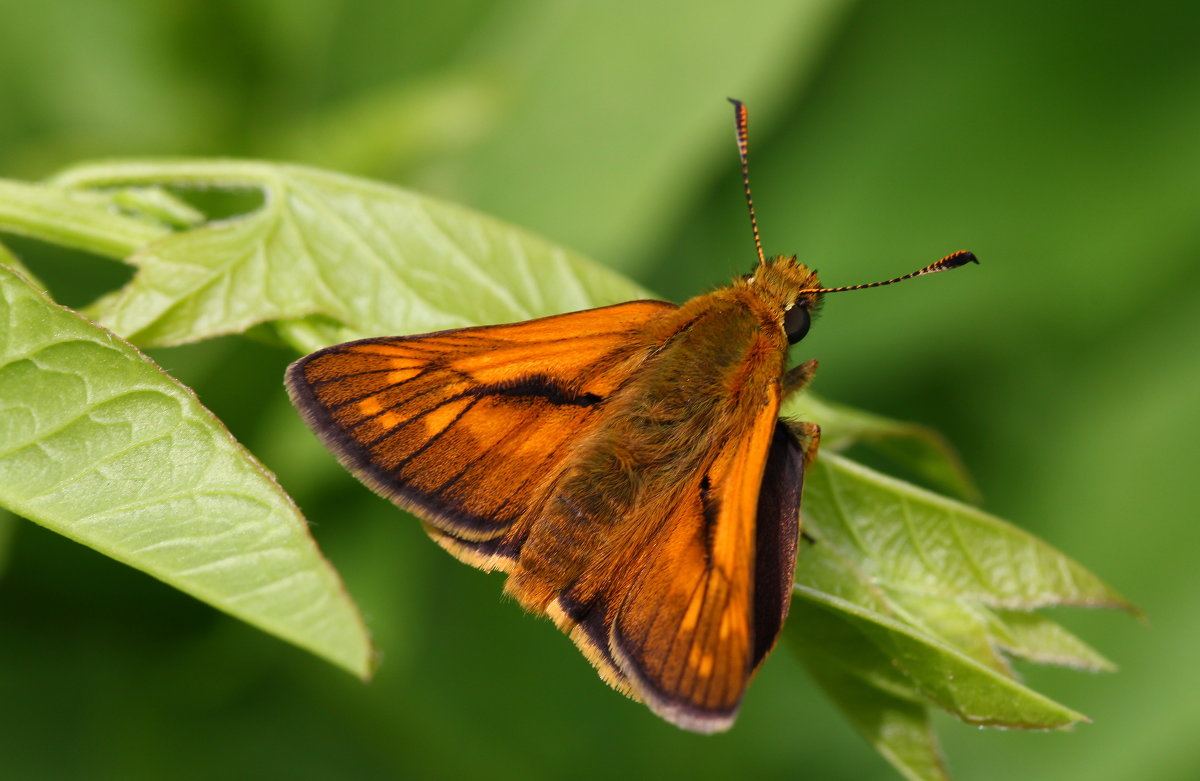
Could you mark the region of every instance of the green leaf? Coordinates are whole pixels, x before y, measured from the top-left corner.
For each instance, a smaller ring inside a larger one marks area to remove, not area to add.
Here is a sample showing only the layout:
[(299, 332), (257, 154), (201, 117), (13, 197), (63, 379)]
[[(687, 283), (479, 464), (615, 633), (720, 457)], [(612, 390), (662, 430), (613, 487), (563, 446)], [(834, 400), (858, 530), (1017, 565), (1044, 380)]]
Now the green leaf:
[(928, 709), (874, 688), (853, 677), (842, 675), (826, 668), (812, 671), (815, 680), (854, 727), (903, 777), (915, 781), (948, 781), (948, 774)]
[(301, 515), (267, 470), (243, 449), (191, 393), (127, 343), (45, 298), (9, 270), (0, 268), (0, 505), (154, 576), (214, 606), (330, 660), (363, 678), (370, 674), (373, 654), (363, 622), (330, 564), (319, 554)]
[(120, 214), (119, 198), (113, 194), (49, 185), (36, 185), (0, 179), (0, 231), (6, 231), (114, 258), (123, 258), (152, 241), (167, 235), (169, 231), (158, 223)]
[(513, 227), (454, 205), (369, 181), (300, 167), (247, 162), (174, 162), (113, 163), (75, 168), (58, 177), (56, 188), (87, 188), (166, 184), (214, 189), (261, 188), (264, 206), (249, 214), (166, 236), (142, 247), (128, 259), (139, 269), (127, 287), (92, 306), (88, 313), (129, 339), (148, 346), (179, 344), (244, 330), (263, 322), (320, 317), (327, 325), (300, 345), (312, 349), (334, 338), (427, 331), (491, 322), (507, 322), (646, 296), (646, 292), (618, 275)]
[[(896, 697), (909, 686), (924, 699), (973, 724), (1041, 729), (1067, 726), (1086, 717), (1017, 683), (1002, 648), (1033, 661), (1069, 659), (1078, 666), (1100, 668), (1096, 655), (1046, 618), (1021, 620), (1022, 611), (1053, 605), (1129, 607), (1125, 601), (1084, 568), (1035, 538), (975, 509), (888, 478), (832, 454), (823, 454), (811, 467), (805, 483), (804, 528), (816, 542), (802, 551), (797, 568), (796, 596), (824, 609), (838, 613), (881, 651), (874, 670), (856, 669), (856, 675)], [(906, 687), (882, 685), (897, 670), (908, 680)], [(801, 645), (825, 643), (820, 636), (803, 634)]]
[(963, 654), (1003, 675), (1014, 677), (1014, 672), (998, 646), (990, 630), (983, 608), (971, 600), (910, 592), (881, 586), (891, 609), (908, 623), (931, 636), (939, 638)]
[(128, 213), (152, 220), (174, 228), (186, 228), (201, 224), (207, 219), (202, 212), (160, 187), (131, 187), (112, 191), (111, 195), (114, 204)]
[(997, 610), (986, 613), (991, 622), (990, 631), (996, 642), (1005, 652), (1035, 663), (1060, 665), (1095, 672), (1112, 672), (1116, 670), (1116, 665), (1060, 625), (1039, 614), (1007, 610)]
[(861, 735), (905, 777), (917, 781), (946, 781), (949, 777), (931, 720), (929, 709), (914, 686), (864, 634), (838, 615), (803, 600), (797, 600), (790, 614), (786, 631), (794, 641), (790, 644), (820, 686)]
[[(924, 701), (934, 704), (970, 724), (1009, 728), (1046, 729), (1066, 727), (1086, 717), (1039, 694), (991, 667), (982, 664), (941, 638), (921, 630), (888, 613), (875, 611), (810, 586), (797, 585), (796, 596), (844, 616), (884, 653), (889, 663), (909, 679)], [(821, 638), (806, 636), (806, 643), (822, 643)]]
[(6, 266), (20, 274), (31, 286), (41, 290), (46, 290), (45, 286), (20, 260), (8, 247), (0, 242), (0, 265)]
[(934, 596), (969, 598), (990, 607), (1025, 610), (1060, 605), (1132, 609), (1131, 605), (1090, 571), (1032, 535), (979, 510), (896, 480), (832, 454), (824, 454), (813, 466), (806, 478), (804, 514), (810, 532), (823, 543), (814, 548), (851, 564), (866, 584), (882, 583), (896, 590)]

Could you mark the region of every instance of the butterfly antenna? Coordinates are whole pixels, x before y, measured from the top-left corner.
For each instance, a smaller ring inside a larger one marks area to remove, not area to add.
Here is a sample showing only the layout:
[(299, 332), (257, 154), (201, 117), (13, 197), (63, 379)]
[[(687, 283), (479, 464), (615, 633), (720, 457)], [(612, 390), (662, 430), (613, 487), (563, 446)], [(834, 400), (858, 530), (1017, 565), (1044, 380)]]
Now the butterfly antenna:
[(959, 251), (946, 256), (935, 262), (921, 269), (893, 279), (878, 282), (833, 288), (809, 289), (797, 291), (800, 293), (826, 293), (852, 291), (889, 285), (916, 277), (948, 270), (960, 267), (968, 263), (978, 263), (976, 256), (971, 251)]
[(736, 99), (727, 98), (735, 109), (736, 133), (745, 196), (747, 203), (752, 230), (760, 265), (764, 267), (766, 263), (762, 246), (751, 193), (748, 164), (748, 113), (744, 104)]

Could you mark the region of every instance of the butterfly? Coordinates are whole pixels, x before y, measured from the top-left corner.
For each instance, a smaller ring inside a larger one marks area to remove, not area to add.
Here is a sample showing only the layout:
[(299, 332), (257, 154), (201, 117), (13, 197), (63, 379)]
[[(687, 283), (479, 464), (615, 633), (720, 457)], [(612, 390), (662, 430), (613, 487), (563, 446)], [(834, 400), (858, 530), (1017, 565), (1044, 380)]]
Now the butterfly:
[(804, 470), (816, 454), (820, 432), (816, 424), (780, 420), (780, 406), (813, 378), (815, 360), (788, 367), (788, 348), (804, 337), (824, 294), (884, 285), (978, 261), (961, 251), (893, 281), (823, 289), (815, 272), (790, 256), (764, 256), (749, 188), (747, 108), (733, 99), (741, 170), (759, 262), (751, 274), (683, 304), (642, 300), (515, 323), (355, 341), (320, 350), (290, 365), (286, 380), (291, 399), (326, 446), (365, 484), (421, 519), (429, 536), (455, 557), (482, 570), (507, 572), (505, 591), (534, 614), (544, 614), (571, 638), (607, 683), (682, 729), (717, 732), (732, 726), (748, 684), (778, 639), (792, 594)]

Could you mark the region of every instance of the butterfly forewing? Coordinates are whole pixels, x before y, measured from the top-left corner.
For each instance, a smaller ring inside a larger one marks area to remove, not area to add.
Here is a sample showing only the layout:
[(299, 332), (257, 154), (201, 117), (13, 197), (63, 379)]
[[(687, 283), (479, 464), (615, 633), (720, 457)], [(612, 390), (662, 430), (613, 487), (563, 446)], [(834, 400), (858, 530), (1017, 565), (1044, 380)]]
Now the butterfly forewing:
[(443, 545), (463, 540), (465, 557), (478, 564), (469, 544), (479, 542), (487, 556), (501, 549), (485, 542), (495, 540), (528, 515), (529, 507), (540, 502), (566, 454), (594, 424), (607, 399), (645, 356), (637, 335), (648, 320), (676, 308), (667, 302), (640, 301), (508, 325), (470, 328), (413, 337), (369, 339), (330, 347), (300, 360), (288, 370), (288, 387), (294, 401), (326, 444), (354, 472), (383, 495), (419, 514), (440, 532)]
[(665, 718), (693, 730), (716, 731), (731, 724), (756, 664), (754, 649), (756, 522), (759, 505), (759, 491), (778, 422), (779, 391), (774, 383), (738, 439), (717, 451), (712, 463), (696, 477), (664, 527), (668, 535), (660, 544), (646, 549), (636, 567), (637, 575), (616, 612), (609, 639), (615, 655), (643, 700)]

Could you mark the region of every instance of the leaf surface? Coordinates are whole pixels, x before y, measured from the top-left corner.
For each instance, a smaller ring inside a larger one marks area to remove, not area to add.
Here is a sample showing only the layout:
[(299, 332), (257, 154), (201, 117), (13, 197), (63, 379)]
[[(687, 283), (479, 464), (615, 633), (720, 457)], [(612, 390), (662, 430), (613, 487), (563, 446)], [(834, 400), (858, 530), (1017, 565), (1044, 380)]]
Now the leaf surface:
[(220, 609), (316, 653), (364, 678), (370, 674), (373, 654), (364, 625), (332, 567), (319, 553), (299, 512), (268, 471), (243, 449), (193, 395), (132, 346), (70, 311), (53, 304), (13, 272), (0, 267), (0, 505), (145, 572)]

